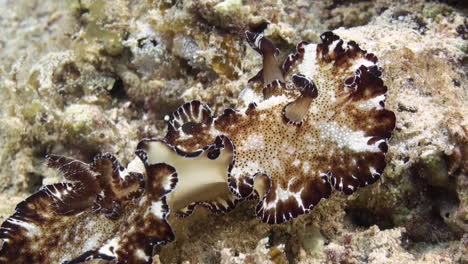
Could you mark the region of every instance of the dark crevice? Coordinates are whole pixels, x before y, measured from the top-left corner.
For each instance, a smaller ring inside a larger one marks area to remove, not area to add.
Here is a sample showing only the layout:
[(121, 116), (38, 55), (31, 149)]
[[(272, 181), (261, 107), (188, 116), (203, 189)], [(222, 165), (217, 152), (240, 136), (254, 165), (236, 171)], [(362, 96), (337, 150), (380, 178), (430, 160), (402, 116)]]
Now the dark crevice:
[(336, 8), (340, 6), (343, 6), (357, 3), (364, 2), (369, 2), (372, 0), (333, 0), (331, 4), (326, 7), (326, 9), (331, 10)]
[(123, 80), (120, 78), (118, 76), (116, 80), (115, 80), (113, 85), (109, 93), (112, 98), (121, 99), (126, 98), (127, 96)]
[(427, 2), (445, 3), (445, 4), (459, 8), (468, 8), (468, 1), (464, 0), (427, 0)]
[(257, 33), (261, 33), (268, 27), (269, 23), (267, 22), (262, 22), (262, 23), (251, 25), (250, 24), (250, 29), (248, 29), (252, 32)]
[(43, 183), (44, 176), (36, 173), (31, 172), (27, 174), (27, 191), (31, 193), (35, 193), (37, 191), (42, 187)]
[(353, 224), (360, 227), (368, 228), (376, 224), (379, 228), (381, 230), (391, 229), (395, 227), (392, 219), (390, 216), (390, 212), (387, 214), (378, 214), (366, 208), (346, 208), (346, 213), (349, 218)]

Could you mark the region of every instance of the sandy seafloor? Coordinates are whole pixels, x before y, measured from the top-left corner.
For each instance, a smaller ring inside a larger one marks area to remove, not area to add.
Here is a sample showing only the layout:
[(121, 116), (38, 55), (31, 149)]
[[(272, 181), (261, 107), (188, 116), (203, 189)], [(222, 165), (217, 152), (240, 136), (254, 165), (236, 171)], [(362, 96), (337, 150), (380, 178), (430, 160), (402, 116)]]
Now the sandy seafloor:
[(347, 41), (354, 40), (363, 48), (376, 55), (383, 69), (385, 84), (389, 87), (386, 106), (397, 114), (397, 123), (389, 148), (387, 169), (379, 181), (349, 196), (336, 193), (308, 214), (286, 224), (272, 226), (262, 223), (253, 215), (255, 201), (246, 202), (227, 215), (214, 216), (201, 209), (187, 219), (170, 219), (177, 237), (177, 241), (156, 250), (155, 263), (468, 263), (468, 137), (468, 106), (467, 102), (468, 36), (467, 5), (460, 1), (348, 1), (344, 0), (308, 1), (269, 0), (265, 1), (229, 0), (176, 1), (32, 0), (0, 0), (0, 222), (12, 214), (15, 205), (43, 185), (62, 181), (61, 176), (44, 165), (44, 154), (53, 153), (90, 161), (97, 152), (113, 152), (125, 164), (132, 158), (137, 142), (144, 137), (165, 135), (163, 118), (183, 102), (197, 98), (210, 105), (215, 112), (235, 106), (238, 94), (261, 67), (261, 58), (244, 42), (243, 33), (248, 28), (268, 23), (265, 33), (281, 50), (280, 58), (290, 53), (301, 39), (317, 43), (322, 32), (332, 30)]

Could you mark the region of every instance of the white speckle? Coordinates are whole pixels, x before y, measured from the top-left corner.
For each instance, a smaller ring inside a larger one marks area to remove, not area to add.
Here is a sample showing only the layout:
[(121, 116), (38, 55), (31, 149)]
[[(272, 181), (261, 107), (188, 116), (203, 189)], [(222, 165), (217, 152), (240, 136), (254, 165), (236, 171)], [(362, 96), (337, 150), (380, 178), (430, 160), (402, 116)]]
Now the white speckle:
[(262, 150), (265, 148), (265, 144), (263, 135), (253, 134), (252, 134), (247, 137), (247, 138), (242, 144), (239, 148), (240, 151), (257, 150)]
[(351, 68), (352, 71), (356, 71), (359, 67), (363, 65), (367, 67), (375, 66), (376, 64), (371, 61), (364, 58), (360, 58), (356, 60), (355, 60), (352, 67)]
[(330, 98), (329, 97), (330, 102), (335, 103), (336, 101), (336, 94), (334, 90), (329, 90), (327, 93)]
[(138, 203), (138, 204), (140, 207), (144, 205), (145, 204), (147, 200), (147, 196), (143, 196)]
[(275, 208), (276, 211), (276, 206), (279, 201), (284, 201), (292, 197), (295, 199), (299, 207), (305, 210), (305, 209), (302, 202), (301, 195), (303, 189), (302, 189), (297, 192), (292, 192), (289, 190), (289, 186), (294, 182), (294, 179), (291, 179), (288, 184), (288, 188), (286, 190), (282, 189), (279, 185), (276, 189), (276, 197), (275, 201), (269, 203), (265, 200), (263, 204), (263, 209), (268, 210), (274, 208)]
[(291, 101), (292, 100), (285, 95), (281, 95), (279, 96), (273, 96), (265, 100), (258, 104), (256, 109), (260, 111), (261, 110), (269, 109), (273, 107), (278, 105), (285, 104)]
[(38, 229), (35, 225), (18, 219), (11, 217), (6, 221), (12, 224), (17, 225), (27, 230), (27, 236), (30, 237), (41, 235), (40, 229)]
[(231, 172), (231, 174), (234, 178), (238, 178), (242, 175), (247, 175), (245, 174), (252, 175), (253, 175), (259, 172), (261, 172), (263, 171), (261, 166), (260, 165), (257, 161), (247, 161), (245, 167), (234, 166), (234, 167)]
[(307, 144), (309, 145), (306, 145), (306, 149), (309, 151), (314, 151), (316, 149), (315, 145), (311, 144)]
[(364, 131), (354, 131), (349, 128), (345, 126), (341, 126), (335, 122), (326, 123), (322, 122), (317, 125), (317, 127), (320, 131), (320, 139), (324, 140), (328, 140), (336, 143), (339, 148), (348, 148), (355, 152), (378, 152), (382, 151), (377, 146), (384, 140), (380, 140), (371, 145), (366, 144), (372, 138), (364, 136)]
[(367, 100), (357, 105), (358, 108), (364, 110), (379, 109), (377, 110), (382, 109), (384, 108), (380, 105), (380, 102), (385, 100), (385, 95), (380, 95), (373, 98)]
[(247, 106), (251, 103), (257, 103), (257, 104), (262, 101), (262, 99), (261, 95), (257, 93), (252, 89), (247, 87), (241, 91), (238, 97), (239, 103), (243, 103), (245, 107), (246, 106)]
[(276, 169), (275, 170), (279, 171), (280, 170), (282, 169), (282, 164), (277, 158), (273, 158), (271, 161), (272, 167)]
[(338, 39), (334, 41), (330, 44), (330, 45), (328, 49), (331, 53), (332, 50), (333, 52), (334, 50), (340, 41), (342, 39)]
[[(112, 238), (112, 239), (105, 244), (105, 245), (100, 248), (98, 252), (101, 254), (111, 257), (116, 257), (115, 253), (118, 248), (119, 240), (119, 238)], [(109, 249), (113, 248), (113, 252)]]
[(314, 75), (318, 72), (317, 68), (316, 55), (316, 44), (309, 44), (304, 46), (304, 56), (303, 60), (301, 64), (299, 64), (298, 69), (299, 73), (300, 73), (312, 79), (313, 79)]
[(136, 157), (135, 159), (131, 161), (128, 165), (120, 174), (120, 178), (124, 179), (128, 176), (130, 172), (135, 172), (143, 174), (146, 172), (145, 166), (144, 165), (140, 158)]
[(149, 261), (149, 256), (147, 256), (143, 250), (139, 249), (138, 248), (135, 252), (135, 256), (140, 259), (144, 260), (145, 262)]
[[(179, 140), (186, 140), (194, 137), (192, 136), (194, 135), (186, 134), (182, 129), (182, 128), (181, 126), (178, 130), (179, 134)], [(182, 126), (182, 123), (179, 125)]]
[(216, 138), (219, 134), (220, 136), (220, 132), (216, 129), (215, 128), (213, 124), (211, 127), (210, 125), (210, 128), (208, 132), (213, 138)]
[[(91, 236), (86, 237), (85, 242), (82, 249), (83, 252), (95, 249), (99, 244), (102, 234), (98, 232), (93, 232), (95, 233), (91, 233)], [(93, 230), (92, 227), (88, 229), (86, 230)], [(81, 236), (77, 236), (77, 238), (79, 237)]]
[(304, 161), (303, 164), (302, 168), (304, 173), (308, 174), (307, 173), (309, 172), (310, 168), (311, 167), (309, 162), (308, 161)]
[(160, 219), (164, 219), (164, 215), (165, 211), (164, 210), (162, 201), (157, 201), (159, 202), (154, 202), (152, 203), (150, 208), (150, 212), (158, 218)]
[(300, 160), (296, 159), (295, 159), (292, 164), (292, 165), (296, 167), (299, 166), (300, 162)]
[(374, 167), (370, 167), (369, 170), (372, 176), (372, 177), (376, 177), (380, 176), (380, 172), (379, 174)]
[(316, 114), (319, 113), (319, 109), (317, 105), (316, 106), (315, 104), (311, 106), (309, 112), (314, 113), (312, 114)]
[(263, 34), (258, 34), (256, 38), (255, 39), (254, 43), (255, 47), (260, 48), (261, 42), (264, 37)]
[(163, 189), (167, 191), (169, 191), (173, 188), (172, 186), (173, 182), (173, 178), (176, 176), (173, 174), (172, 174), (168, 177), (163, 177), (164, 181), (165, 182), (162, 182)]
[(286, 152), (291, 155), (293, 155), (296, 151), (296, 149), (294, 147), (290, 146), (286, 148)]

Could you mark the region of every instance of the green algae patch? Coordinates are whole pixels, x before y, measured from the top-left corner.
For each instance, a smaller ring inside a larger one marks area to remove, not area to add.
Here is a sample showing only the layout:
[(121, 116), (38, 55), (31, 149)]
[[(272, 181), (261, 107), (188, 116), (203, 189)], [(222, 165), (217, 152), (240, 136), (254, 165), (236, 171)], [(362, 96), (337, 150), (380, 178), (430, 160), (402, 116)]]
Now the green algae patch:
[(302, 248), (311, 255), (316, 257), (321, 255), (323, 251), (325, 243), (325, 239), (318, 228), (314, 227), (310, 227), (309, 229), (304, 230), (304, 232), (300, 233), (300, 239)]
[(427, 151), (421, 154), (421, 160), (422, 170), (421, 172), (423, 177), (427, 180), (428, 184), (433, 186), (446, 187), (449, 185), (449, 174), (446, 160), (441, 152)]
[(88, 134), (93, 130), (94, 126), (93, 121), (95, 117), (96, 112), (92, 110), (94, 107), (87, 105), (74, 104), (67, 107), (64, 114), (65, 118), (64, 120), (63, 127), (70, 135), (72, 137), (80, 136)]
[(87, 25), (85, 32), (85, 37), (84, 37), (87, 41), (99, 43), (102, 47), (102, 51), (111, 56), (118, 56), (122, 54), (124, 50), (124, 47), (122, 43), (122, 38), (123, 33), (119, 32), (115, 32), (104, 29), (96, 24), (95, 23), (91, 23)]
[(239, 71), (241, 64), (241, 58), (239, 55), (240, 51), (238, 45), (236, 45), (236, 39), (230, 35), (225, 35), (221, 40), (219, 44), (221, 55), (215, 55), (212, 60), (212, 64), (211, 65), (213, 69), (218, 75), (223, 76), (231, 80), (235, 79), (239, 77)]
[(25, 119), (28, 122), (32, 124), (36, 119), (39, 115), (40, 116), (47, 111), (46, 110), (43, 104), (38, 100), (35, 100), (29, 104), (25, 105), (21, 110), (22, 115)]
[(422, 15), (426, 18), (434, 20), (439, 19), (441, 19), (442, 16), (446, 16), (450, 15), (453, 11), (453, 9), (447, 6), (443, 5), (434, 5), (426, 7), (422, 11)]
[(112, 129), (109, 125), (99, 106), (88, 104), (74, 104), (67, 107), (64, 112), (64, 119), (62, 125), (62, 129), (66, 130), (65, 134), (70, 140), (77, 139), (84, 140), (90, 144), (100, 144), (106, 141), (104, 138), (106, 134), (112, 133)]
[(113, 20), (118, 18), (111, 18), (114, 10), (112, 9), (113, 2), (97, 0), (98, 1), (79, 1), (78, 3), (74, 2), (71, 6), (71, 8), (85, 26), (83, 32), (82, 36), (80, 36), (81, 40), (86, 45), (98, 45), (98, 50), (109, 56), (118, 56), (122, 54), (124, 50), (124, 46), (122, 42), (126, 34), (123, 29), (113, 25)]
[(214, 11), (219, 14), (219, 16), (223, 17), (228, 16), (232, 16), (236, 15), (240, 12), (241, 12), (242, 5), (242, 1), (240, 0), (226, 0), (224, 1), (219, 3), (214, 6)]
[(390, 211), (402, 209), (406, 210), (405, 204), (401, 204), (401, 200), (405, 197), (413, 196), (417, 191), (417, 189), (411, 181), (411, 172), (409, 167), (401, 162), (396, 161), (389, 164), (384, 171), (385, 184), (381, 184), (381, 186), (375, 186), (362, 190), (350, 204), (354, 208), (372, 208), (373, 211), (385, 214), (389, 214)]

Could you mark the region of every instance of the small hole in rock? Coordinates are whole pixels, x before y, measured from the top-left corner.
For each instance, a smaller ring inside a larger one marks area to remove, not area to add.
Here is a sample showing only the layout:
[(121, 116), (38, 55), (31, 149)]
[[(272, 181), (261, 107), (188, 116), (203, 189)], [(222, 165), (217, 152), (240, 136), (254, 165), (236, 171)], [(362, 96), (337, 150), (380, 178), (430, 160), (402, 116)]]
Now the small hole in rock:
[(119, 78), (117, 78), (114, 83), (110, 91), (109, 92), (111, 97), (121, 99), (126, 97), (126, 93), (123, 81)]
[(373, 212), (365, 208), (354, 208), (346, 210), (347, 217), (350, 217), (351, 222), (359, 227), (363, 227), (368, 228), (376, 224), (381, 230), (390, 229), (394, 227), (394, 223), (389, 215), (384, 215), (383, 213), (379, 213)]
[(31, 193), (33, 193), (37, 191), (42, 187), (43, 183), (44, 176), (39, 174), (33, 173), (28, 173), (27, 187), (27, 191)]

